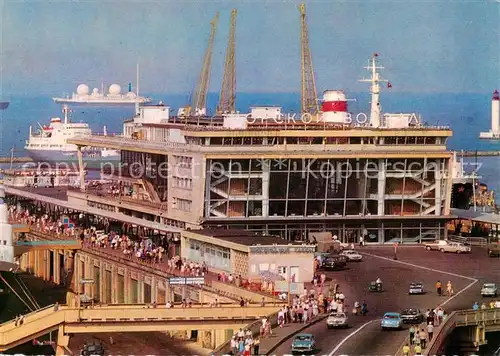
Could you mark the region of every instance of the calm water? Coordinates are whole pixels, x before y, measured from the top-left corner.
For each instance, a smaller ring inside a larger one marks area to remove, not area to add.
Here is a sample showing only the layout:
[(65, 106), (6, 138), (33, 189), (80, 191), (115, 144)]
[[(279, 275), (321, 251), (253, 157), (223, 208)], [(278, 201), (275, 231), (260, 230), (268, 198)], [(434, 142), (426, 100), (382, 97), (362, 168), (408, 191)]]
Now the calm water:
[[(382, 97), (383, 111), (396, 113), (403, 112), (419, 112), (428, 124), (450, 125), (455, 133), (449, 141), (449, 148), (456, 150), (500, 150), (500, 142), (478, 140), (479, 132), (488, 130), (490, 126), (491, 94), (424, 94), (383, 92)], [(29, 126), (38, 127), (37, 122), (43, 125), (48, 123), (51, 117), (62, 116), (61, 107), (53, 102), (50, 97), (25, 97), (10, 97), (11, 104), (9, 108), (0, 112), (0, 156), (10, 156), (10, 150), (13, 146), (17, 156), (24, 156), (23, 147), (29, 132)], [(122, 131), (123, 120), (130, 118), (133, 113), (133, 107), (97, 108), (80, 106), (74, 107), (71, 116), (74, 122), (84, 121), (89, 123), (94, 132), (102, 132), (105, 124), (109, 133)], [(300, 95), (292, 93), (256, 94), (241, 93), (237, 95), (237, 107), (242, 112), (248, 112), (249, 106), (264, 105), (282, 106), (285, 112), (298, 112), (300, 103)], [(496, 157), (478, 158), (478, 173), (482, 181), (486, 183), (493, 189), (500, 191), (500, 158)], [(355, 100), (349, 102), (349, 109), (353, 114), (369, 112), (369, 96), (365, 93), (347, 95)], [(189, 102), (189, 95), (153, 95), (155, 100), (161, 100), (175, 111)], [(208, 94), (208, 108), (213, 112), (216, 104), (217, 94)], [(475, 168), (476, 159), (470, 159), (466, 168), (469, 172)]]

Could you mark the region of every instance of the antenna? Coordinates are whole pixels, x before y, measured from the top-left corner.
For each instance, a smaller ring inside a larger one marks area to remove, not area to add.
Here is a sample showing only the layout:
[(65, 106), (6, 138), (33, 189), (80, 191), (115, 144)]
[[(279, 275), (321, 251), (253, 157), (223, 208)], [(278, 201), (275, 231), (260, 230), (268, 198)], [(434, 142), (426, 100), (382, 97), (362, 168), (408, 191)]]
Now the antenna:
[(138, 98), (139, 96), (139, 63), (137, 63), (136, 68), (136, 94)]

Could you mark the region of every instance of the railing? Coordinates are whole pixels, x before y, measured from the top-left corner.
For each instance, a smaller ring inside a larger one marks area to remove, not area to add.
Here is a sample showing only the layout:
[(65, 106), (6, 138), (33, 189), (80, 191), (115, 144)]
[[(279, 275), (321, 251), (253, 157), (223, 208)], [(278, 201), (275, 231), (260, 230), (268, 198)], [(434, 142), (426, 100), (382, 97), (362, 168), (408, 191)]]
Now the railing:
[(97, 136), (93, 135), (91, 136), (76, 136), (73, 138), (68, 140), (69, 143), (73, 143), (76, 141), (82, 140), (88, 142), (90, 146), (92, 143), (109, 144), (118, 144), (125, 147), (137, 147), (137, 141), (140, 141), (142, 147), (147, 148), (158, 149), (162, 150), (169, 149), (176, 149), (188, 151), (200, 151), (201, 146), (182, 143), (174, 142), (165, 142), (151, 141), (144, 139), (137, 139), (127, 138), (123, 136)]
[(68, 189), (77, 194), (86, 195), (88, 199), (97, 198), (103, 199), (112, 200), (119, 204), (123, 202), (140, 206), (146, 206), (158, 210), (165, 208), (165, 204), (159, 202), (155, 202), (147, 200), (141, 200), (121, 195), (118, 196), (101, 191), (103, 190), (86, 189), (84, 192), (77, 188), (72, 187)]
[(461, 243), (466, 245), (475, 246), (479, 246), (484, 247), (482, 246), (487, 246), (488, 242), (489, 241), (485, 238), (481, 237), (467, 237), (455, 235), (448, 235), (448, 240), (454, 242)]
[(441, 354), (440, 352), (446, 338), (452, 332), (455, 327), (482, 325), (488, 326), (490, 324), (497, 324), (500, 320), (500, 311), (499, 307), (494, 309), (477, 310), (464, 310), (452, 312), (440, 326), (434, 338), (429, 343), (427, 351), (427, 355), (436, 355)]

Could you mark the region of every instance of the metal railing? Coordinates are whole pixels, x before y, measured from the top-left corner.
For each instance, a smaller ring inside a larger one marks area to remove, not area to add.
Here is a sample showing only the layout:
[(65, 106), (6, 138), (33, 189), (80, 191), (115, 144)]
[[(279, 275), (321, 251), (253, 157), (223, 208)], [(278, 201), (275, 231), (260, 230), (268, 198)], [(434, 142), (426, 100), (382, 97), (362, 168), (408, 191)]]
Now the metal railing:
[(165, 211), (166, 205), (162, 203), (145, 200), (137, 199), (130, 197), (122, 195), (116, 195), (104, 192), (104, 191), (96, 189), (90, 189), (86, 188), (86, 190), (82, 192), (80, 188), (69, 187), (68, 190), (72, 191), (72, 194), (85, 195), (87, 199), (91, 200), (94, 199), (102, 199), (111, 200), (118, 204), (125, 203), (152, 208), (156, 210), (160, 210)]

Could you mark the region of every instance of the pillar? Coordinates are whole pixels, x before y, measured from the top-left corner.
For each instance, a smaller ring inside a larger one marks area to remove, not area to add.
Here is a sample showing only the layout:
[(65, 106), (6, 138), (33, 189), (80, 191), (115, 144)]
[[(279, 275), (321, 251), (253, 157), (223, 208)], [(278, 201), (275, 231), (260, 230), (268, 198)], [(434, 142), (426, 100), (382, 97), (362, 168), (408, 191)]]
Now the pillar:
[(67, 354), (67, 352), (69, 345), (69, 339), (70, 339), (69, 335), (65, 334), (64, 331), (64, 326), (60, 325), (58, 330), (57, 343), (56, 352), (56, 356), (63, 356)]
[(436, 166), (435, 175), (435, 215), (437, 216), (441, 215), (442, 204), (441, 187), (441, 166), (440, 162), (437, 168)]
[(118, 271), (117, 267), (114, 263), (112, 266), (111, 275), (111, 279), (112, 279), (111, 283), (112, 287), (111, 296), (111, 303), (114, 304), (118, 304)]
[(228, 341), (228, 334), (226, 330), (225, 329), (221, 329), (219, 330), (212, 330), (212, 343), (215, 349), (219, 347)]
[(378, 208), (377, 215), (382, 216), (385, 214), (385, 193), (386, 177), (386, 173), (385, 160), (383, 159), (379, 159), (378, 162), (378, 194), (377, 198), (378, 202)]
[(106, 299), (106, 272), (105, 265), (102, 260), (101, 260), (99, 268), (99, 302), (104, 303), (105, 303)]
[(81, 146), (77, 146), (77, 152), (79, 168), (80, 189), (81, 191), (85, 191), (85, 175), (83, 161), (82, 147)]
[(50, 255), (51, 251), (49, 250), (45, 250), (44, 253), (44, 270), (45, 272), (44, 279), (48, 281), (51, 278), (50, 273)]
[(124, 274), (124, 303), (126, 304), (130, 304), (131, 302), (131, 280), (130, 271), (127, 269), (125, 269)]
[(271, 163), (267, 160), (266, 162), (262, 164), (262, 216), (264, 217), (268, 217), (269, 215), (269, 194), (270, 172), (270, 167)]
[(54, 283), (60, 285), (58, 284), (61, 284), (60, 262), (59, 264), (60, 259), (60, 255), (59, 250), (55, 250), (51, 252), (54, 254), (53, 266), (54, 274)]
[(152, 276), (151, 281), (151, 301), (154, 302), (158, 302), (158, 295), (157, 280), (155, 276)]

